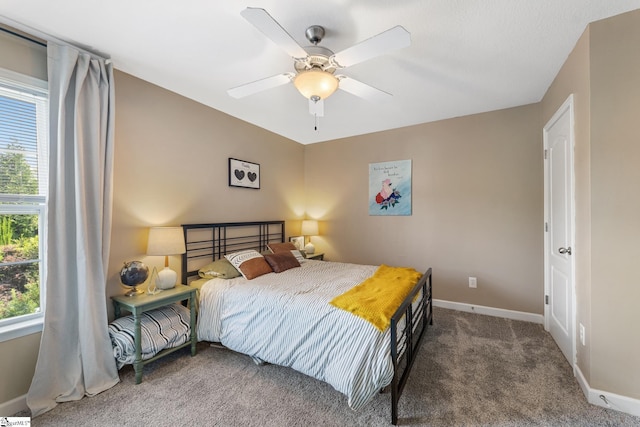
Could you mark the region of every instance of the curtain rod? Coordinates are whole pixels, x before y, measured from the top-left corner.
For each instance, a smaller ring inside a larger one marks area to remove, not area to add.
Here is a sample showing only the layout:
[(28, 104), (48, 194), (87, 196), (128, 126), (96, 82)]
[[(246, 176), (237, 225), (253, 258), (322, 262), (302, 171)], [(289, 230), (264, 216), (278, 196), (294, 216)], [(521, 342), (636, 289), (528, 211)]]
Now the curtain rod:
[(38, 45), (45, 47), (48, 46), (44, 43), (38, 40), (16, 32), (9, 29), (8, 28), (0, 27), (0, 31), (10, 34), (14, 36), (31, 42)]
[[(101, 54), (78, 46), (29, 27), (12, 20), (0, 14), (0, 23), (43, 40), (46, 42), (52, 42), (58, 44), (72, 47), (95, 58), (110, 61), (109, 55)], [(46, 43), (40, 41), (18, 33), (0, 26), (0, 30), (14, 35), (21, 38), (46, 47)]]

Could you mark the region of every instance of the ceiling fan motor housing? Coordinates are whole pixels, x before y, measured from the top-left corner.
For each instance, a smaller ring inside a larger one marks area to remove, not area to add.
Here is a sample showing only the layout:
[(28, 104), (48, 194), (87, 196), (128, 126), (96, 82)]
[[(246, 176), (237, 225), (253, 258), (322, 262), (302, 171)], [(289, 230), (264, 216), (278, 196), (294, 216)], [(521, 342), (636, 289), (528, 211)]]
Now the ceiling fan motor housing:
[(294, 67), (297, 72), (308, 70), (315, 68), (331, 73), (336, 72), (336, 67), (331, 63), (329, 59), (334, 53), (330, 50), (324, 47), (318, 46), (307, 46), (303, 49), (309, 54), (306, 58), (294, 61)]

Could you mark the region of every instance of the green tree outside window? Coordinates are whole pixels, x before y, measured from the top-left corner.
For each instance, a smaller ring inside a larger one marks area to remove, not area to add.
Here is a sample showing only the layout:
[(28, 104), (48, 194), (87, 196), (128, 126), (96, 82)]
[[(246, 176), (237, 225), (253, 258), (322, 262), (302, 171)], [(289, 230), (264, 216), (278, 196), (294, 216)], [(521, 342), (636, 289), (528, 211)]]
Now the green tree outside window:
[[(8, 318), (36, 312), (40, 305), (40, 295), (38, 221), (38, 214), (0, 214), (0, 319)], [(38, 194), (38, 183), (33, 171), (27, 160), (22, 148), (18, 143), (11, 143), (0, 154), (0, 194)]]

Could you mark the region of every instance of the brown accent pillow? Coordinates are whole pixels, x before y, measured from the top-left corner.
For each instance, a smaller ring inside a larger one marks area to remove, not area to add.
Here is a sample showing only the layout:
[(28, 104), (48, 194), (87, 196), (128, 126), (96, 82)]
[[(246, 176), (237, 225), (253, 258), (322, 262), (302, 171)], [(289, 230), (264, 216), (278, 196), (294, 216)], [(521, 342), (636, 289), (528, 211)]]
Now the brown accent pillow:
[(266, 246), (274, 253), (285, 252), (288, 252), (292, 250), (298, 250), (292, 242), (285, 242), (283, 243), (270, 243)]
[(266, 254), (264, 257), (267, 262), (275, 273), (279, 273), (295, 267), (300, 267), (300, 264), (294, 255), (289, 251), (285, 252), (281, 252), (270, 254)]
[(270, 266), (261, 254), (254, 250), (246, 250), (225, 255), (225, 257), (235, 268), (239, 270), (244, 277), (249, 280), (271, 272), (273, 271)]
[(269, 273), (273, 271), (271, 267), (267, 262), (263, 256), (259, 258), (253, 258), (246, 261), (242, 263), (239, 267), (240, 271), (247, 280), (251, 280), (262, 275)]

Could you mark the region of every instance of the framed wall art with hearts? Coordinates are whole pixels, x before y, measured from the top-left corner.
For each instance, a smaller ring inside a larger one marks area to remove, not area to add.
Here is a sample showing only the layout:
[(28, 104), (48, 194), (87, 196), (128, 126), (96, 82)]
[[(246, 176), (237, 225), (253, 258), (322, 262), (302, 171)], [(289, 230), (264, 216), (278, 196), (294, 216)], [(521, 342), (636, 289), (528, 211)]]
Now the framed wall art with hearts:
[(260, 165), (255, 163), (237, 159), (229, 158), (229, 186), (256, 189), (260, 189)]

